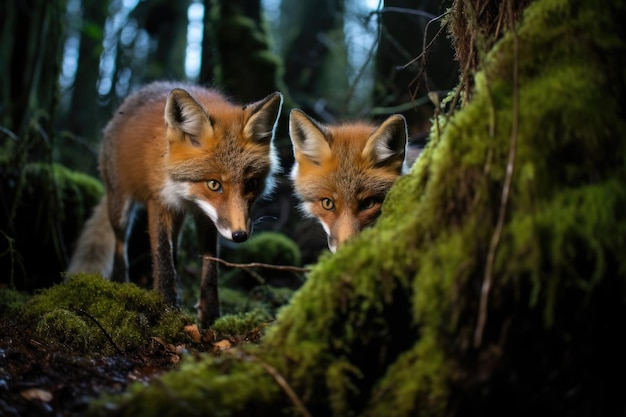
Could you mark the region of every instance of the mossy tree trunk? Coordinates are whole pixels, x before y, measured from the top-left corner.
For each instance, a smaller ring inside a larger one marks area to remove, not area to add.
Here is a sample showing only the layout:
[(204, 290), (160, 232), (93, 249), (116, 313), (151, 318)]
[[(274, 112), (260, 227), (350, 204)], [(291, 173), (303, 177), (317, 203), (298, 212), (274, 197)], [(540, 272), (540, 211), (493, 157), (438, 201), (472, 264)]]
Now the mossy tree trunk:
[(185, 57), (187, 38), (187, 27), (188, 19), (187, 14), (190, 0), (175, 1), (161, 0), (140, 2), (130, 15), (138, 21), (140, 27), (146, 31), (155, 45), (155, 49), (149, 54), (144, 73), (142, 83), (163, 79), (171, 79), (176, 80), (185, 78)]
[[(101, 126), (93, 121), (98, 119), (99, 114), (98, 110), (99, 104), (95, 98), (97, 93), (97, 85), (100, 74), (100, 59), (103, 47), (106, 20), (109, 15), (110, 1), (96, 0), (87, 0), (82, 2), (82, 20), (80, 30), (80, 45), (78, 51), (78, 59), (76, 73), (71, 93), (70, 111), (67, 112), (68, 122), (67, 128), (74, 134), (91, 144), (99, 143)], [(90, 167), (83, 167), (84, 171)]]
[(285, 58), (285, 72), (284, 77), (287, 87), (294, 92), (294, 99), (303, 110), (321, 120), (332, 121), (333, 117), (339, 113), (340, 108), (332, 108), (333, 103), (344, 103), (344, 97), (337, 97), (338, 94), (345, 93), (348, 83), (347, 76), (346, 51), (344, 47), (343, 17), (345, 9), (344, 0), (304, 0), (297, 2), (281, 2), (281, 33), (285, 33), (282, 42), (282, 54)]
[(281, 78), (282, 64), (281, 58), (273, 52), (265, 19), (262, 12), (260, 0), (205, 0), (203, 51), (203, 60), (199, 80), (201, 84), (214, 85), (241, 102), (252, 102), (258, 100), (275, 91), (282, 91), (285, 101), (282, 116), (277, 128), (276, 145), (282, 159), (290, 160), (291, 156), (291, 148), (287, 133), (287, 110), (293, 107), (289, 93)]
[(212, 74), (209, 69), (203, 70), (203, 82), (214, 80), (219, 87), (243, 102), (250, 102), (258, 100), (275, 91), (281, 90), (279, 78), (280, 62), (277, 56), (272, 53), (260, 6), (260, 0), (252, 0), (220, 1), (214, 0), (205, 2), (205, 13), (212, 17), (209, 23), (205, 18), (205, 25), (209, 25), (215, 45), (209, 45), (205, 42), (203, 47), (214, 52)]

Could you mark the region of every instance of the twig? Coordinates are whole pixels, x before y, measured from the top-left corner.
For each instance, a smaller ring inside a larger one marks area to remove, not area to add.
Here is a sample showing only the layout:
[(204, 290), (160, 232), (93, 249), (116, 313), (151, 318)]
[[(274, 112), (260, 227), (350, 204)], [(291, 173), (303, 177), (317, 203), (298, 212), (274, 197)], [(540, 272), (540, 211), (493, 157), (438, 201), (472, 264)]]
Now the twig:
[(377, 10), (371, 12), (370, 15), (376, 14), (391, 13), (398, 13), (415, 15), (433, 20), (434, 16), (433, 14), (420, 10), (401, 7), (384, 7), (383, 9)]
[(425, 27), (424, 31), (424, 35), (422, 51), (418, 56), (412, 59), (408, 62), (402, 65), (397, 67), (398, 70), (403, 70), (410, 66), (419, 60), (426, 57), (425, 56), (432, 47), (434, 43), (437, 39), (439, 35), (443, 30), (446, 26), (442, 26), (437, 33), (430, 42), (426, 46), (426, 39), (428, 28), (430, 24), (443, 18), (448, 12), (447, 12), (435, 17), (428, 21)]
[(245, 264), (233, 263), (226, 261), (220, 258), (209, 256), (204, 256), (205, 259), (219, 262), (225, 265), (230, 267), (241, 268), (245, 269), (258, 267), (262, 268), (278, 270), (294, 272), (299, 272), (303, 273), (310, 272), (310, 268), (305, 268), (292, 266), (282, 265), (276, 265), (261, 263), (249, 263)]
[(109, 334), (99, 322), (90, 314), (83, 309), (70, 307), (68, 310), (70, 311), (79, 313), (87, 317), (93, 321), (99, 328), (109, 341), (115, 350), (118, 354), (123, 355), (124, 353), (117, 345)]
[(505, 180), (502, 191), (498, 220), (491, 241), (486, 263), (485, 273), (481, 290), (481, 295), (479, 305), (479, 315), (477, 321), (477, 326), (474, 335), (474, 348), (478, 348), (481, 344), (487, 317), (488, 300), (493, 278), (493, 266), (496, 252), (502, 233), (510, 192), (512, 177), (515, 165), (516, 149), (518, 135), (519, 107), (518, 62), (518, 39), (516, 30), (514, 25), (511, 0), (507, 2), (511, 30), (513, 31), (513, 44), (514, 48), (513, 65), (513, 118), (512, 123), (510, 145)]
[(276, 369), (269, 364), (262, 360), (257, 356), (250, 353), (245, 353), (239, 350), (239, 353), (243, 354), (244, 358), (253, 360), (259, 363), (275, 380), (287, 395), (298, 411), (305, 417), (313, 417), (310, 413), (306, 408), (298, 396), (285, 379)]
[(409, 91), (410, 97), (414, 100), (419, 90), (419, 79), (423, 77), (426, 88), (429, 93), (431, 92), (428, 80), (427, 69), (427, 58), (435, 42), (443, 31), (446, 26), (441, 25), (438, 32), (434, 36), (432, 40), (427, 44), (426, 42), (428, 34), (428, 30), (431, 23), (439, 20), (444, 17), (446, 13), (445, 13), (432, 19), (426, 24), (423, 35), (422, 53), (417, 58), (412, 60), (400, 68), (402, 71), (421, 57), (422, 64), (420, 72), (413, 78), (409, 84), (409, 89), (412, 85), (416, 85), (414, 92)]
[(8, 255), (10, 260), (10, 276), (9, 282), (12, 289), (15, 286), (14, 281), (15, 275), (16, 261), (22, 272), (23, 276), (26, 276), (26, 272), (19, 251), (15, 247), (15, 240), (10, 236), (2, 230), (0, 230), (0, 234), (6, 241), (7, 247), (5, 251), (0, 253), (0, 258), (4, 256)]
[(0, 126), (0, 131), (10, 137), (12, 140), (17, 141), (19, 140), (19, 137), (13, 132), (9, 129), (4, 127), (5, 126)]

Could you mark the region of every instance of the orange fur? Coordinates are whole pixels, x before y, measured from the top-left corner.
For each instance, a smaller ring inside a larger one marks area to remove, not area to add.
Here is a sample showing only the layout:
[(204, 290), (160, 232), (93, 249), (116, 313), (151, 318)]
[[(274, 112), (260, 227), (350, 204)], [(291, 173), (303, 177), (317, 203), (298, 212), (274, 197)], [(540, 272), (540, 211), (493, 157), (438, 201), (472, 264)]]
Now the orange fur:
[[(100, 239), (108, 242), (115, 241), (111, 279), (127, 282), (126, 237), (132, 222), (133, 207), (139, 204), (147, 208), (155, 287), (172, 305), (178, 302), (178, 281), (175, 266), (176, 241), (185, 213), (192, 213), (198, 226), (200, 248), (203, 255), (216, 255), (217, 232), (227, 239), (239, 242), (246, 240), (251, 233), (250, 210), (255, 201), (272, 190), (274, 182), (273, 175), (278, 169), (273, 137), (282, 102), (281, 93), (274, 93), (257, 102), (242, 106), (232, 103), (217, 91), (193, 85), (158, 82), (144, 87), (126, 99), (106, 127), (100, 157), (100, 171), (107, 190), (106, 201), (113, 239)], [(215, 266), (203, 257), (203, 263), (198, 317), (202, 325), (209, 325), (219, 314)], [(77, 272), (83, 269), (97, 269), (85, 260), (91, 251), (83, 248), (71, 262), (70, 271)], [(93, 228), (83, 230), (78, 246), (93, 244), (93, 252), (100, 250), (93, 242)]]
[(301, 201), (300, 206), (305, 215), (318, 219), (327, 233), (329, 248), (334, 252), (338, 246), (357, 235), (362, 229), (372, 224), (379, 215), (384, 198), (395, 181), (402, 173), (405, 166), (405, 151), (407, 139), (406, 124), (403, 117), (398, 115), (391, 116), (380, 125), (364, 122), (357, 122), (334, 125), (324, 125), (310, 118), (300, 110), (293, 110), (290, 115), (290, 135), (294, 149), (295, 163), (291, 173), (295, 192)]

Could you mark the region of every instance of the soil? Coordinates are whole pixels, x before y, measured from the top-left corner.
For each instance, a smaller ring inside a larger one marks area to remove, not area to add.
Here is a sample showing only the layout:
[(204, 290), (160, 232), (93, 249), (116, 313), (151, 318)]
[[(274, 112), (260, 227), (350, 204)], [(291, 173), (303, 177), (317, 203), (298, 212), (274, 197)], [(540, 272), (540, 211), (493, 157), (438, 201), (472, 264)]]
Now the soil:
[[(171, 346), (155, 337), (136, 352), (121, 353), (106, 357), (94, 353), (88, 357), (82, 354), (68, 350), (66, 346), (40, 339), (32, 329), (20, 327), (19, 320), (6, 320), (0, 320), (0, 416), (8, 417), (37, 416), (84, 416), (93, 400), (105, 393), (123, 393), (131, 383), (138, 381), (147, 383), (156, 376), (175, 368), (183, 351), (189, 351), (187, 346)], [(216, 352), (216, 346), (232, 345), (227, 340), (214, 343), (199, 343), (193, 345), (193, 352)]]

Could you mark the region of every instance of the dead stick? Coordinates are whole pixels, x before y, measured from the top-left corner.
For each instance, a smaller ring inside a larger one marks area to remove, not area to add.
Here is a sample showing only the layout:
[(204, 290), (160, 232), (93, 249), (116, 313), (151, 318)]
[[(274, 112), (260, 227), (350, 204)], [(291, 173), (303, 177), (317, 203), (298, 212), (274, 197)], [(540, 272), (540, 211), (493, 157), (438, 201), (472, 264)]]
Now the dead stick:
[(244, 358), (250, 359), (259, 363), (275, 380), (287, 395), (292, 402), (296, 408), (305, 417), (313, 417), (310, 413), (306, 408), (298, 396), (283, 376), (273, 367), (269, 364), (262, 360), (257, 356), (250, 353), (245, 353), (240, 351), (244, 356)]
[(518, 70), (518, 39), (513, 19), (511, 1), (507, 3), (511, 28), (513, 35), (514, 56), (513, 61), (513, 118), (512, 123), (510, 145), (505, 180), (502, 191), (500, 207), (497, 224), (493, 234), (487, 258), (485, 272), (481, 292), (477, 325), (474, 335), (474, 347), (477, 348), (481, 345), (485, 326), (487, 319), (488, 299), (493, 279), (493, 266), (497, 249), (501, 236), (505, 220), (515, 162), (518, 131), (518, 122), (519, 116), (518, 103), (519, 99)]
[(99, 321), (86, 311), (80, 308), (69, 307), (68, 311), (75, 312), (81, 314), (85, 316), (95, 323), (108, 340), (114, 349), (119, 355), (123, 355), (124, 353), (117, 345), (109, 334), (100, 323)]
[(295, 272), (299, 272), (303, 273), (310, 272), (310, 268), (305, 268), (292, 266), (282, 265), (276, 265), (261, 263), (250, 263), (244, 264), (232, 263), (224, 260), (220, 258), (209, 256), (204, 256), (205, 259), (219, 262), (229, 267), (242, 268), (244, 269), (258, 267), (270, 269), (281, 270)]

